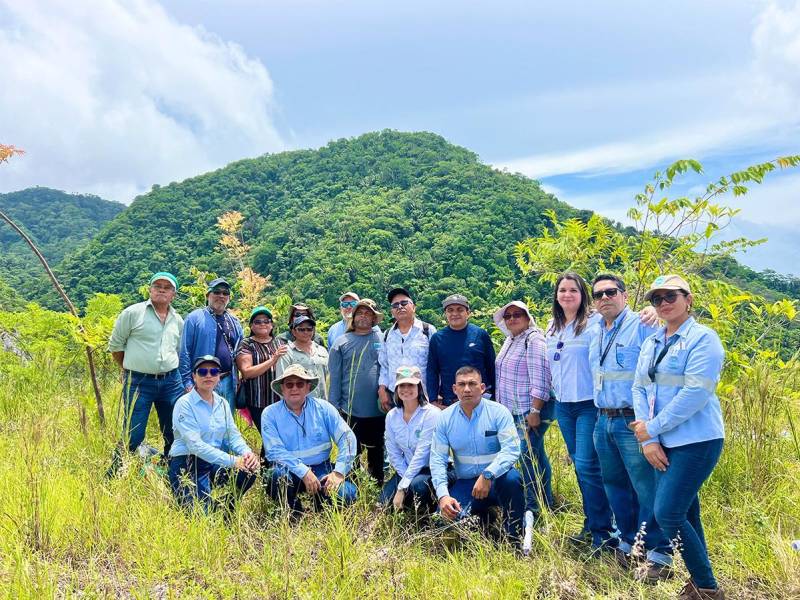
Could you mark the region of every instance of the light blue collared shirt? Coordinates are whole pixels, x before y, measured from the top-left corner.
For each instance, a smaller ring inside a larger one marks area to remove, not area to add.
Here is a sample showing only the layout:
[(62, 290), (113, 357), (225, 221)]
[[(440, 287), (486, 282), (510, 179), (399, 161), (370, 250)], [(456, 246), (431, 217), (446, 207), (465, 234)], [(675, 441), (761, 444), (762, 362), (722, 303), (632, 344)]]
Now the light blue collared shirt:
[(267, 459), (285, 466), (297, 477), (302, 478), (308, 471), (310, 467), (329, 460), (333, 444), (336, 444), (338, 452), (334, 470), (344, 475), (351, 469), (356, 453), (356, 439), (354, 433), (332, 405), (327, 401), (307, 396), (300, 416), (294, 414), (282, 400), (266, 408), (262, 414), (262, 437)]
[(666, 329), (662, 328), (644, 341), (638, 361), (633, 389), (634, 407), (637, 419), (647, 421), (647, 430), (650, 436), (656, 441), (667, 447), (675, 447), (705, 441), (724, 438), (724, 427), (720, 405), (716, 390), (724, 360), (724, 349), (718, 336), (714, 330), (697, 322), (691, 316), (668, 341), (674, 341), (658, 366), (654, 383), (649, 379), (648, 370), (665, 346)]
[[(601, 319), (599, 323), (595, 324), (590, 346), (589, 357), (594, 383), (594, 402), (597, 407), (610, 409), (633, 408), (632, 387), (641, 346), (645, 339), (657, 331), (657, 328), (642, 324), (639, 314), (625, 307), (615, 320), (610, 330), (606, 328), (605, 321)], [(601, 366), (600, 362), (604, 353), (605, 357)]]
[(513, 466), (520, 456), (520, 442), (512, 415), (508, 409), (499, 403), (482, 398), (471, 414), (471, 418), (466, 416), (459, 401), (443, 411), (435, 428), (430, 456), (430, 468), (435, 489), (439, 499), (449, 494), (447, 479), (447, 465), (452, 449), (456, 476), (460, 479), (476, 478), (485, 470), (491, 472), (495, 478), (503, 475)]
[(327, 346), (329, 349), (332, 348), (336, 341), (341, 335), (345, 333), (346, 328), (346, 324), (344, 318), (332, 325), (328, 331), (327, 336)]
[(402, 407), (395, 407), (387, 414), (385, 424), (385, 442), (390, 464), (401, 478), (398, 488), (402, 490), (409, 487), (413, 478), (418, 475), (421, 469), (429, 465), (430, 451), (434, 429), (441, 413), (441, 409), (428, 403), (418, 407), (406, 424)]
[[(547, 354), (550, 364), (552, 384), (557, 400), (561, 402), (580, 402), (593, 399), (594, 389), (589, 359), (589, 349), (594, 330), (593, 326), (602, 318), (598, 313), (590, 317), (584, 329), (579, 336), (575, 335), (575, 320), (568, 324), (564, 329), (557, 333), (552, 333), (549, 328), (546, 336), (547, 348)], [(559, 343), (563, 343), (562, 347), (558, 349)], [(558, 352), (559, 360), (554, 358)]]
[(236, 457), (251, 451), (235, 424), (227, 400), (213, 391), (213, 405), (209, 405), (194, 389), (177, 399), (173, 412), (173, 428), (175, 439), (170, 450), (170, 457), (194, 455), (207, 462), (227, 467), (234, 467)]
[(407, 334), (403, 335), (395, 323), (384, 335), (385, 340), (378, 355), (381, 368), (379, 384), (386, 386), (389, 391), (394, 392), (397, 368), (401, 366), (416, 366), (420, 369), (423, 386), (427, 383), (427, 367), (430, 337), (437, 331), (433, 325), (428, 324), (428, 337), (424, 332), (424, 323), (419, 319), (415, 318), (411, 328)]

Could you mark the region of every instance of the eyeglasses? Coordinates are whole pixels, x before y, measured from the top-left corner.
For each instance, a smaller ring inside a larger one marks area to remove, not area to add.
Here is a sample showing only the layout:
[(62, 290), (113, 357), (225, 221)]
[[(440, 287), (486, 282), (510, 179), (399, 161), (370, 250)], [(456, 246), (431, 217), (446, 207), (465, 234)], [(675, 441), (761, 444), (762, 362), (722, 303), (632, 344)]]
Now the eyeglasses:
[(610, 289), (601, 290), (596, 292), (592, 291), (592, 297), (594, 300), (598, 300), (602, 299), (604, 295), (609, 298), (615, 297), (621, 291), (617, 288), (608, 288)]
[(358, 301), (352, 300), (350, 301), (341, 301), (340, 304), (340, 308), (354, 308), (358, 303)]
[(556, 352), (554, 353), (553, 360), (555, 361), (559, 361), (561, 357), (561, 353), (560, 352), (564, 347), (564, 342), (562, 341), (558, 341), (556, 347)]
[(252, 325), (262, 325), (271, 324), (274, 322), (270, 319), (256, 319), (251, 322)]
[(312, 327), (295, 327), (294, 330), (298, 332), (302, 332), (306, 333), (311, 332), (315, 329)]
[(230, 296), (230, 290), (224, 289), (220, 290), (212, 290), (212, 294), (216, 295), (225, 296)]
[(198, 367), (195, 372), (202, 377), (210, 376), (214, 377), (220, 375), (220, 369), (216, 367), (212, 368)]
[(660, 295), (656, 295), (652, 296), (650, 302), (655, 307), (659, 307), (664, 301), (668, 304), (674, 304), (680, 294), (684, 296), (687, 295), (683, 292), (675, 291), (669, 291), (662, 296)]
[(403, 301), (394, 302), (390, 305), (392, 309), (398, 309), (401, 307), (405, 307), (414, 303), (410, 300), (401, 300)]
[(294, 381), (288, 380), (282, 382), (281, 386), (287, 389), (301, 388), (306, 385), (307, 381)]
[(503, 319), (506, 320), (517, 319), (521, 319), (527, 317), (527, 314), (523, 312), (517, 312), (513, 313), (506, 313), (503, 315)]

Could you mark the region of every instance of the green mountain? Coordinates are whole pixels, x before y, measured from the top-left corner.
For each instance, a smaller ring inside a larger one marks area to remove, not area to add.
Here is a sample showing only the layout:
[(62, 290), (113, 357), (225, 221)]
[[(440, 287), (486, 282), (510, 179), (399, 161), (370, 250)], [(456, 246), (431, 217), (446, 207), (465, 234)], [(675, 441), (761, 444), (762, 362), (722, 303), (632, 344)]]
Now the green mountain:
[(458, 291), (489, 301), (496, 281), (516, 278), (517, 272), (511, 253), (514, 242), (541, 231), (545, 209), (552, 209), (562, 216), (581, 214), (542, 190), (537, 182), (481, 164), (476, 155), (433, 134), (384, 131), (332, 142), (319, 150), (292, 151), (235, 162), (222, 169), (160, 188), (139, 197), (95, 238), (63, 261), (58, 271), (69, 292), (81, 303), (94, 292), (122, 293), (128, 302), (138, 298), (137, 289), (152, 272), (162, 269), (176, 273), (181, 281), (187, 280), (191, 266), (225, 275), (234, 271), (217, 249), (219, 234), (215, 219), (225, 211), (238, 210), (245, 216), (244, 238), (252, 247), (250, 259), (257, 272), (273, 277), (272, 293), (286, 292), (296, 299), (305, 299), (318, 309), (335, 306), (340, 293), (349, 288), (381, 300), (390, 286), (400, 283), (411, 286), (420, 305), (439, 315), (438, 303), (446, 294)]
[[(71, 194), (43, 187), (37, 187), (0, 195), (0, 209), (15, 221), (32, 239), (52, 267), (58, 265), (64, 257), (95, 236), (100, 229), (125, 209), (124, 205), (89, 195)], [(5, 285), (0, 286), (4, 291), (0, 296), (0, 302), (11, 297), (7, 289), (16, 290), (16, 295), (28, 298), (32, 297), (31, 291), (38, 290), (47, 285), (46, 276), (39, 262), (19, 235), (4, 223), (0, 222), (0, 278)]]

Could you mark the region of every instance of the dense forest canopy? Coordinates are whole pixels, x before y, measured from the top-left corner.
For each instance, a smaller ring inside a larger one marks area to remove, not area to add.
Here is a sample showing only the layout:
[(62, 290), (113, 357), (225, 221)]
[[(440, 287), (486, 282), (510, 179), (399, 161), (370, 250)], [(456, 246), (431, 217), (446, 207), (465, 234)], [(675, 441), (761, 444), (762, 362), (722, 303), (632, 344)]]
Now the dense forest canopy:
[[(0, 195), (0, 209), (23, 228), (52, 266), (57, 265), (66, 255), (94, 237), (103, 226), (124, 210), (124, 205), (89, 195), (71, 194), (47, 188), (38, 187)], [(3, 280), (0, 286), (0, 307), (13, 304), (9, 287), (19, 296), (32, 297), (28, 293), (31, 289), (46, 284), (44, 272), (39, 262), (16, 232), (3, 224), (0, 228), (0, 276)]]
[[(284, 294), (310, 302), (329, 323), (336, 318), (337, 295), (348, 288), (383, 301), (384, 292), (397, 283), (410, 286), (426, 320), (439, 319), (441, 298), (457, 290), (474, 298), (477, 308), (490, 307), (512, 294), (539, 299), (551, 293), (534, 278), (520, 278), (512, 253), (515, 242), (539, 234), (549, 221), (545, 213), (550, 208), (560, 217), (588, 218), (590, 212), (573, 209), (542, 190), (537, 181), (482, 165), (476, 155), (433, 134), (381, 131), (330, 143), (319, 150), (292, 151), (239, 161), (219, 170), (165, 186), (157, 186), (127, 207), (97, 199), (37, 188), (0, 197), (40, 245), (70, 294), (82, 306), (95, 292), (120, 293), (127, 303), (141, 298), (139, 289), (153, 271), (170, 270), (183, 282), (191, 280), (190, 267), (230, 277), (237, 269), (220, 250), (217, 217), (230, 210), (240, 211), (244, 217), (242, 236), (251, 249), (246, 260), (260, 273), (271, 278), (270, 297)], [(0, 291), (8, 306), (19, 303), (19, 295), (58, 309), (62, 305), (11, 231), (0, 229), (0, 243), (14, 251), (3, 259), (3, 279), (16, 293)], [(715, 273), (768, 296), (798, 294), (797, 280), (772, 273), (758, 274), (729, 258), (712, 264)], [(182, 310), (189, 308), (185, 295), (176, 302)], [(513, 284), (498, 290), (497, 281)]]

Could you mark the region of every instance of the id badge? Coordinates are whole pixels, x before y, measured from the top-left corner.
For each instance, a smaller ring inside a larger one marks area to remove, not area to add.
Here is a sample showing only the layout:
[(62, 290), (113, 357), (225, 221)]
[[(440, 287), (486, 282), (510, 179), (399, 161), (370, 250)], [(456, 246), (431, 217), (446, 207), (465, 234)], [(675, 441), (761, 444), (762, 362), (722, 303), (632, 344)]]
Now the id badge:
[(595, 378), (595, 391), (598, 393), (602, 390), (603, 386), (603, 372), (601, 371), (596, 373)]
[(649, 419), (647, 420), (652, 420), (655, 416), (655, 405), (656, 401), (655, 394), (653, 393), (651, 394), (650, 394), (648, 398), (649, 412)]

